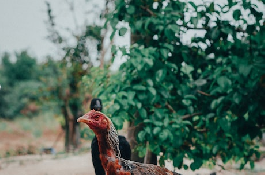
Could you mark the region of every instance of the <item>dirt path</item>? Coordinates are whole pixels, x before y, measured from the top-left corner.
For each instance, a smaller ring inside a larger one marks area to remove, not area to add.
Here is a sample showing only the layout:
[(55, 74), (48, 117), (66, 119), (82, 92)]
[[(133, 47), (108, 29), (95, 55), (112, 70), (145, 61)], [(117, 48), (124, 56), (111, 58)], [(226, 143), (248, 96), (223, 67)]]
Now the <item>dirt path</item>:
[[(92, 163), (91, 157), (91, 153), (81, 153), (83, 154), (71, 155), (64, 154), (60, 155), (32, 155), (12, 157), (3, 159), (0, 159), (0, 175), (94, 175), (94, 169)], [(217, 175), (265, 175), (265, 171), (261, 171), (265, 169), (265, 158), (263, 161), (257, 162), (256, 167), (254, 171), (247, 170), (243, 171), (239, 171), (234, 169), (227, 170), (219, 172), (216, 170), (211, 170), (206, 168), (202, 168), (194, 172), (190, 170), (177, 170), (184, 175), (209, 175), (213, 172), (217, 172)], [(167, 167), (170, 169), (174, 168), (168, 163)]]
[(81, 154), (79, 155), (64, 155), (64, 157), (57, 157), (50, 155), (41, 156), (39, 155), (14, 157), (0, 161), (0, 165), (1, 167), (0, 171), (0, 175), (93, 175), (94, 171), (91, 158), (91, 154)]

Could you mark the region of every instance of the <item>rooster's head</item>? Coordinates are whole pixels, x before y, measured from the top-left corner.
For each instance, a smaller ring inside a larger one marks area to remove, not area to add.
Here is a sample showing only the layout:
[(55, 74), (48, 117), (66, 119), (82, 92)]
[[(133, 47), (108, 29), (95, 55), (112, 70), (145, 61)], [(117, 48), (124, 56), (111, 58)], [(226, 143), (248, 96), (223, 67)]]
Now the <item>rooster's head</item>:
[(96, 133), (108, 130), (110, 127), (111, 122), (109, 118), (104, 114), (98, 111), (92, 110), (91, 111), (87, 113), (81, 117), (77, 119), (77, 122), (82, 122), (86, 124)]

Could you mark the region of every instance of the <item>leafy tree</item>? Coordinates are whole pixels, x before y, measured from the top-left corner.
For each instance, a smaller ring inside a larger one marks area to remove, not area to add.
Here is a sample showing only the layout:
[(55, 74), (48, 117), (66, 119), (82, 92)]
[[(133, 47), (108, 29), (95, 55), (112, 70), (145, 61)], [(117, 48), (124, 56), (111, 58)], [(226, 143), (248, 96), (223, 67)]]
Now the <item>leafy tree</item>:
[[(83, 76), (89, 74), (92, 66), (93, 68), (92, 59), (91, 55), (95, 54), (98, 59), (102, 47), (102, 43), (101, 30), (103, 27), (94, 24), (82, 26), (84, 30), (81, 32), (75, 31), (71, 31), (75, 42), (75, 44), (73, 45), (68, 44), (68, 39), (62, 36), (57, 27), (54, 21), (54, 18), (50, 4), (47, 1), (47, 13), (49, 18), (48, 25), (50, 33), (49, 39), (56, 45), (63, 54), (60, 61), (59, 60), (58, 65), (54, 66), (53, 70), (56, 77), (56, 82), (52, 83), (50, 90), (55, 93), (53, 94), (59, 105), (62, 113), (64, 117), (65, 124), (64, 128), (66, 133), (65, 138), (65, 149), (68, 153), (72, 148), (74, 149), (78, 148), (79, 144), (80, 130), (78, 122), (77, 124), (77, 119), (83, 112), (82, 105), (82, 101), (85, 97), (85, 93), (82, 89), (81, 84), (81, 80)], [(69, 1), (70, 9), (73, 10), (74, 1)], [(91, 51), (93, 47), (94, 52)], [(72, 10), (70, 13), (74, 13)]]
[[(108, 22), (113, 28), (112, 38), (117, 31), (122, 37), (129, 29), (117, 24), (121, 21), (129, 23), (132, 43), (130, 49), (122, 47), (117, 49), (121, 51), (127, 61), (121, 65), (118, 73), (97, 81), (99, 85), (95, 92), (99, 97), (109, 101), (107, 113), (112, 116), (112, 120), (118, 128), (122, 128), (124, 120), (128, 120), (135, 126), (129, 129), (134, 130), (135, 138), (132, 142), (139, 144), (134, 149), (138, 150), (139, 156), (144, 156), (147, 150), (158, 155), (162, 152), (159, 164), (163, 165), (165, 160), (172, 159), (174, 167), (187, 169), (188, 165), (183, 163), (184, 157), (194, 160), (189, 167), (193, 170), (198, 169), (206, 162), (216, 165), (217, 156), (221, 157), (224, 163), (232, 159), (240, 163), (241, 170), (249, 161), (251, 168), (255, 167), (251, 156), (261, 156), (254, 138), (261, 137), (261, 129), (265, 124), (265, 101), (264, 70), (265, 63), (264, 58), (265, 54), (264, 21), (264, 12), (252, 1), (245, 0), (241, 1), (228, 0), (223, 5), (216, 2), (204, 2), (200, 4), (196, 4), (190, 1), (131, 1), (115, 0), (115, 10), (108, 14)], [(194, 36), (188, 45), (182, 39), (183, 35), (191, 30), (196, 32), (203, 31), (203, 36)], [(226, 20), (225, 15), (231, 16), (231, 20)], [(258, 3), (264, 7), (264, 1)]]
[(16, 117), (23, 113), (29, 115), (29, 114), (38, 112), (38, 108), (37, 103), (39, 96), (38, 91), (43, 85), (38, 79), (38, 66), (36, 62), (36, 58), (33, 57), (28, 54), (27, 51), (21, 51), (23, 52), (16, 53), (14, 62), (11, 62), (9, 53), (4, 53), (2, 57), (1, 67), (0, 72), (1, 70), (1, 78), (0, 80), (1, 88), (0, 92), (1, 96), (1, 102), (0, 107), (1, 115), (0, 117), (7, 118), (11, 119)]
[(10, 55), (6, 53), (2, 56), (2, 61), (3, 75), (8, 78), (6, 80), (8, 85), (13, 87), (16, 82), (28, 80), (33, 79), (37, 79), (37, 72), (36, 68), (37, 68), (36, 58), (33, 57), (28, 54), (27, 51), (23, 51), (21, 52), (16, 54), (15, 59), (16, 57), (15, 63), (12, 63), (10, 60)]

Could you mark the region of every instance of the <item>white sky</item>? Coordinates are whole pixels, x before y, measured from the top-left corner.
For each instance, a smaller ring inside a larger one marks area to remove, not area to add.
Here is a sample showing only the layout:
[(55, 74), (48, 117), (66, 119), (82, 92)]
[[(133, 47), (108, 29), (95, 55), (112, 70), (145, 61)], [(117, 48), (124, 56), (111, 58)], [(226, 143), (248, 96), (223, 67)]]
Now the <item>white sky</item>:
[[(53, 44), (45, 38), (49, 35), (48, 34), (46, 22), (48, 18), (47, 15), (47, 10), (45, 0), (0, 0), (0, 55), (4, 52), (9, 52), (20, 51), (26, 49), (32, 54), (41, 60), (47, 55), (50, 54), (56, 56), (57, 51)], [(69, 7), (66, 2), (68, 0), (49, 0), (54, 14), (56, 23), (59, 27), (63, 29), (67, 28), (73, 29), (77, 28), (76, 23), (75, 25), (73, 15), (69, 13)], [(84, 15), (84, 13), (92, 12), (91, 9), (96, 9), (93, 3), (88, 2), (85, 7), (83, 3), (87, 0), (79, 0), (75, 2), (76, 12), (75, 16), (77, 20), (77, 25), (80, 26), (89, 19), (84, 20), (85, 16), (92, 17), (91, 19), (94, 19), (93, 15)], [(96, 0), (99, 6), (103, 4), (104, 0)], [(64, 34), (69, 35), (65, 30)]]
[(43, 0), (0, 0), (0, 54), (6, 51), (9, 52), (20, 51), (24, 49), (29, 49), (30, 53), (34, 55), (39, 58), (41, 58), (51, 52), (53, 45), (47, 40), (44, 38), (47, 36), (47, 32), (46, 27), (44, 22), (46, 19), (46, 12), (45, 5)]
[[(55, 57), (55, 59), (60, 59), (58, 56), (58, 51), (51, 42), (46, 39), (48, 35), (47, 27), (45, 23), (47, 20), (47, 16), (45, 0), (0, 0), (0, 55), (6, 51), (12, 53), (16, 51), (20, 51), (26, 49), (33, 55), (37, 57), (39, 60), (43, 60), (44, 57), (49, 54)], [(96, 15), (95, 11), (104, 5), (104, 0), (75, 0), (75, 8), (78, 9), (74, 15), (77, 20), (77, 25), (75, 24), (73, 14), (69, 13), (69, 7), (66, 2), (69, 1), (74, 1), (72, 0), (48, 0), (51, 4), (52, 9), (55, 16), (55, 21), (60, 27), (60, 29), (64, 29), (68, 27), (75, 30), (74, 31), (80, 32), (83, 28), (77, 26), (83, 26), (83, 23), (87, 23), (94, 20)], [(125, 43), (128, 44), (128, 39), (121, 38), (117, 38), (116, 42), (123, 44)], [(193, 32), (193, 34), (187, 34), (192, 37), (197, 32)], [(65, 30), (64, 34), (71, 36)], [(223, 0), (218, 0), (218, 2), (223, 2)], [(74, 29), (78, 28), (78, 30)]]

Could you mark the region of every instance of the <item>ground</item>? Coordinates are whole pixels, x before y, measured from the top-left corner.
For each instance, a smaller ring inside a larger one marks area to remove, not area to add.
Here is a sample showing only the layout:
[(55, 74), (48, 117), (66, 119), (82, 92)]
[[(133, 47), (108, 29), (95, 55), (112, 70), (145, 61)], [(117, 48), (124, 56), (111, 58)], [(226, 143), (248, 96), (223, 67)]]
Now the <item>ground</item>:
[[(85, 153), (73, 154), (48, 155), (33, 155), (19, 156), (1, 159), (0, 164), (1, 167), (0, 171), (0, 175), (61, 175), (94, 175), (94, 171), (91, 159), (91, 155), (90, 151)], [(194, 172), (187, 170), (176, 170), (184, 175), (209, 175), (213, 172), (217, 172), (217, 175), (265, 175), (265, 171), (264, 167), (265, 163), (265, 158), (264, 160), (256, 163), (256, 169), (251, 171), (247, 169), (243, 171), (239, 171), (232, 168), (225, 170), (220, 171), (207, 169), (208, 168), (202, 168)], [(168, 163), (168, 167), (170, 168), (170, 163)]]
[[(37, 119), (30, 119), (30, 121), (24, 120), (19, 120), (14, 122), (0, 121), (0, 175), (94, 175), (94, 167), (93, 169), (91, 154), (89, 149), (90, 145), (90, 141), (86, 140), (82, 140), (82, 151), (70, 154), (66, 154), (63, 152), (64, 146), (64, 134), (59, 124), (53, 124), (54, 119), (50, 118), (47, 115), (45, 121)], [(227, 170), (221, 170), (217, 166), (216, 169), (202, 168), (194, 172), (189, 170), (175, 170), (184, 175), (209, 175), (213, 172), (217, 172), (217, 175), (265, 175), (265, 158), (255, 163), (255, 170), (250, 170), (248, 165), (244, 171), (237, 170), (237, 166), (233, 164), (226, 165)], [(42, 153), (42, 148), (49, 148), (52, 147), (56, 150), (56, 154), (48, 154)], [(168, 162), (167, 161), (166, 167), (173, 171), (172, 163)]]

